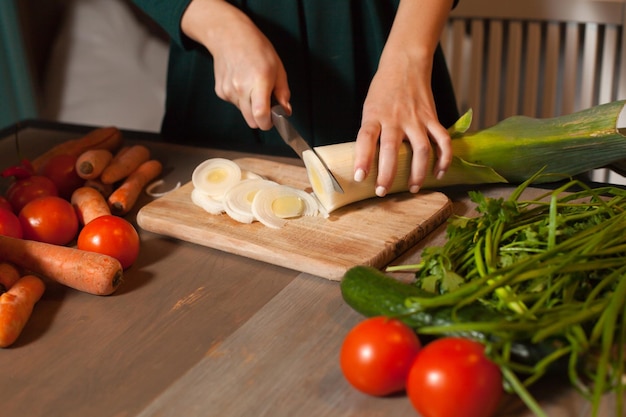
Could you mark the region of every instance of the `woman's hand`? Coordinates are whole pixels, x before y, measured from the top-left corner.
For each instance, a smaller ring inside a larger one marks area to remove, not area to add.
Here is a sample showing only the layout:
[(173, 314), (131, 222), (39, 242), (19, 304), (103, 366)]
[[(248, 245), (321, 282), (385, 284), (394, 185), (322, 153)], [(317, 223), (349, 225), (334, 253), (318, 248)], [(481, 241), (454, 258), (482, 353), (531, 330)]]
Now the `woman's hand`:
[(216, 84), (215, 90), (218, 97), (237, 106), (250, 128), (269, 130), (272, 126), (270, 110), (272, 96), (290, 113), (290, 91), (284, 66), (271, 43), (248, 17), (240, 10), (223, 0), (192, 0), (182, 17), (181, 28), (185, 35), (206, 47), (213, 57)]
[[(453, 1), (403, 0), (400, 5), (390, 36), (383, 51), (376, 74), (373, 79), (364, 104), (361, 127), (357, 135), (355, 155), (355, 181), (362, 181), (367, 175), (379, 145), (378, 173), (376, 191), (377, 196), (385, 196), (396, 174), (398, 151), (403, 140), (410, 142), (413, 153), (408, 187), (411, 192), (418, 192), (428, 173), (430, 164), (434, 161), (433, 174), (439, 178), (444, 175), (452, 159), (450, 137), (447, 130), (438, 122), (431, 85), (433, 56), (443, 24)], [(420, 25), (421, 19), (426, 19), (426, 23)]]

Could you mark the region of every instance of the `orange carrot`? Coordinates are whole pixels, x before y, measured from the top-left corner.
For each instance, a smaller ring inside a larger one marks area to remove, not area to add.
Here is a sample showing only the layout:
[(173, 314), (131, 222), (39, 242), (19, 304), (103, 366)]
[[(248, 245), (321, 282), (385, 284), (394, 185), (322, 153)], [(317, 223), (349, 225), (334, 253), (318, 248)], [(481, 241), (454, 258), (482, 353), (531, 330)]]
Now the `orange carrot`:
[(123, 146), (115, 153), (113, 159), (111, 160), (117, 163), (117, 162), (122, 155), (124, 155), (124, 153), (130, 149), (130, 146), (128, 145), (124, 145), (126, 146)]
[(31, 315), (35, 304), (39, 301), (45, 290), (45, 285), (41, 279), (33, 275), (25, 275), (18, 280), (8, 291), (0, 296), (0, 347), (3, 348), (10, 346), (15, 342), (23, 330)]
[(19, 272), (16, 267), (9, 263), (5, 262), (0, 262), (0, 294), (5, 292), (13, 286), (17, 281), (20, 277)]
[(103, 184), (100, 180), (96, 179), (91, 179), (93, 180), (86, 180), (85, 184), (83, 185), (86, 187), (90, 187), (95, 189), (99, 192), (106, 198), (112, 194), (113, 190), (113, 185), (111, 184)]
[(95, 295), (108, 295), (113, 293), (121, 283), (123, 276), (123, 270), (119, 261), (112, 257), (98, 253), (85, 251), (70, 247), (50, 244), (34, 241), (18, 239), (0, 235), (0, 258), (32, 272), (46, 277), (72, 288)]
[(102, 173), (99, 179), (106, 184), (111, 184), (126, 178), (142, 164), (150, 159), (150, 150), (146, 147), (142, 145), (135, 145), (120, 153), (120, 155), (112, 160)]
[(71, 197), (71, 203), (74, 207), (81, 224), (85, 225), (95, 218), (105, 215), (112, 214), (105, 198), (97, 189), (90, 187), (80, 187), (74, 191)]
[(38, 157), (31, 161), (36, 173), (40, 171), (50, 159), (56, 156), (65, 154), (77, 157), (88, 149), (106, 149), (113, 151), (119, 148), (122, 143), (122, 135), (120, 130), (115, 127), (105, 127), (95, 129), (80, 138), (66, 141), (57, 145)]
[(162, 170), (162, 164), (157, 160), (150, 160), (140, 165), (108, 198), (108, 203), (113, 214), (120, 215), (128, 213), (132, 208), (136, 202), (141, 192), (147, 185), (161, 174)]
[(78, 175), (79, 176), (84, 179), (94, 179), (98, 177), (113, 158), (113, 153), (107, 149), (91, 149), (82, 153), (77, 159), (75, 168)]

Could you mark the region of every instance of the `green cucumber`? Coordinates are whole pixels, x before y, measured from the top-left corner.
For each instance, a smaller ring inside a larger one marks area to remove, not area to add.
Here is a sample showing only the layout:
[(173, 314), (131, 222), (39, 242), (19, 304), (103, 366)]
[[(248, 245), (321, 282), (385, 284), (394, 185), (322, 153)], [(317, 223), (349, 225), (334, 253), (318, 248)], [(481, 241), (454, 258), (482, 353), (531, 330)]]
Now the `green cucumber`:
[[(453, 307), (441, 307), (419, 311), (415, 311), (406, 306), (405, 299), (412, 297), (434, 297), (435, 295), (410, 284), (403, 283), (373, 267), (363, 266), (355, 266), (346, 272), (340, 284), (342, 296), (346, 303), (356, 311), (367, 317), (380, 316), (395, 317), (414, 329), (418, 334), (420, 328), (426, 326), (439, 326), (461, 322), (490, 322), (501, 319), (501, 314), (479, 303), (474, 303), (455, 311), (453, 321)], [(553, 352), (562, 345), (562, 341), (555, 338), (538, 343), (532, 343), (528, 341), (516, 341), (512, 343), (511, 350), (512, 359), (521, 364), (532, 366)], [(458, 332), (452, 331), (441, 335), (465, 337), (485, 342), (498, 343), (497, 337), (478, 331), (464, 331)], [(559, 369), (567, 365), (563, 363), (558, 366)]]

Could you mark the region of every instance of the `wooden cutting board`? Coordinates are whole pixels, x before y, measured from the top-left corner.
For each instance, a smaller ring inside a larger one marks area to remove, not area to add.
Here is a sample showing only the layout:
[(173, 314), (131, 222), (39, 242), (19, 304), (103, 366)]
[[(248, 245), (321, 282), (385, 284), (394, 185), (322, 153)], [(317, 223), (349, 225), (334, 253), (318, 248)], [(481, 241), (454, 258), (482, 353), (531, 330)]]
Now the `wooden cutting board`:
[[(340, 280), (347, 269), (357, 265), (368, 265), (381, 268), (400, 255), (447, 219), (452, 214), (452, 204), (445, 194), (437, 192), (423, 191), (416, 195), (408, 193), (395, 194), (381, 199), (377, 197), (349, 205), (334, 211), (328, 219), (321, 216), (300, 218), (289, 221), (285, 227), (278, 229), (269, 228), (258, 222), (251, 224), (238, 223), (225, 214), (212, 216), (193, 204), (190, 197), (193, 186), (190, 182), (180, 188), (142, 207), (137, 214), (138, 225), (146, 230), (212, 248), (323, 277), (332, 280)], [(256, 158), (243, 158), (235, 161), (244, 169), (250, 170), (276, 182), (311, 191), (305, 168)]]

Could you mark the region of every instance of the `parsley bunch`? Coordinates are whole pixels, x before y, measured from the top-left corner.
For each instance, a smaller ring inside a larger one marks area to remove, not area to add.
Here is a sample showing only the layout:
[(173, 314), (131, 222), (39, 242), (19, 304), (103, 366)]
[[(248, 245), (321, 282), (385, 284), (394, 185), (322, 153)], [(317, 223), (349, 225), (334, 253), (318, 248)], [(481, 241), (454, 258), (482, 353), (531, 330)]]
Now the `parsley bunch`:
[[(476, 205), (477, 217), (454, 217), (448, 227), (444, 246), (424, 248), (419, 265), (392, 267), (387, 270), (417, 269), (415, 285), (438, 295), (430, 298), (407, 299), (406, 304), (418, 311), (453, 306), (459, 317), (463, 308), (477, 302), (497, 312), (497, 320), (486, 322), (470, 322), (459, 320), (448, 325), (419, 328), (421, 334), (443, 334), (452, 330), (475, 330), (496, 336), (486, 345), (493, 358), (500, 366), (508, 384), (539, 417), (545, 415), (525, 388), (546, 373), (554, 363), (566, 361), (570, 383), (593, 402), (594, 416), (598, 411), (601, 397), (609, 389), (615, 390), (619, 409), (623, 409), (626, 333), (626, 191), (615, 187), (592, 189), (576, 180), (532, 200), (522, 200), (520, 196), (532, 179), (516, 189), (508, 199), (491, 199), (478, 192), (471, 192), (470, 197)], [(515, 340), (538, 344), (558, 340), (557, 348), (533, 367), (523, 366), (512, 361), (510, 347)]]

